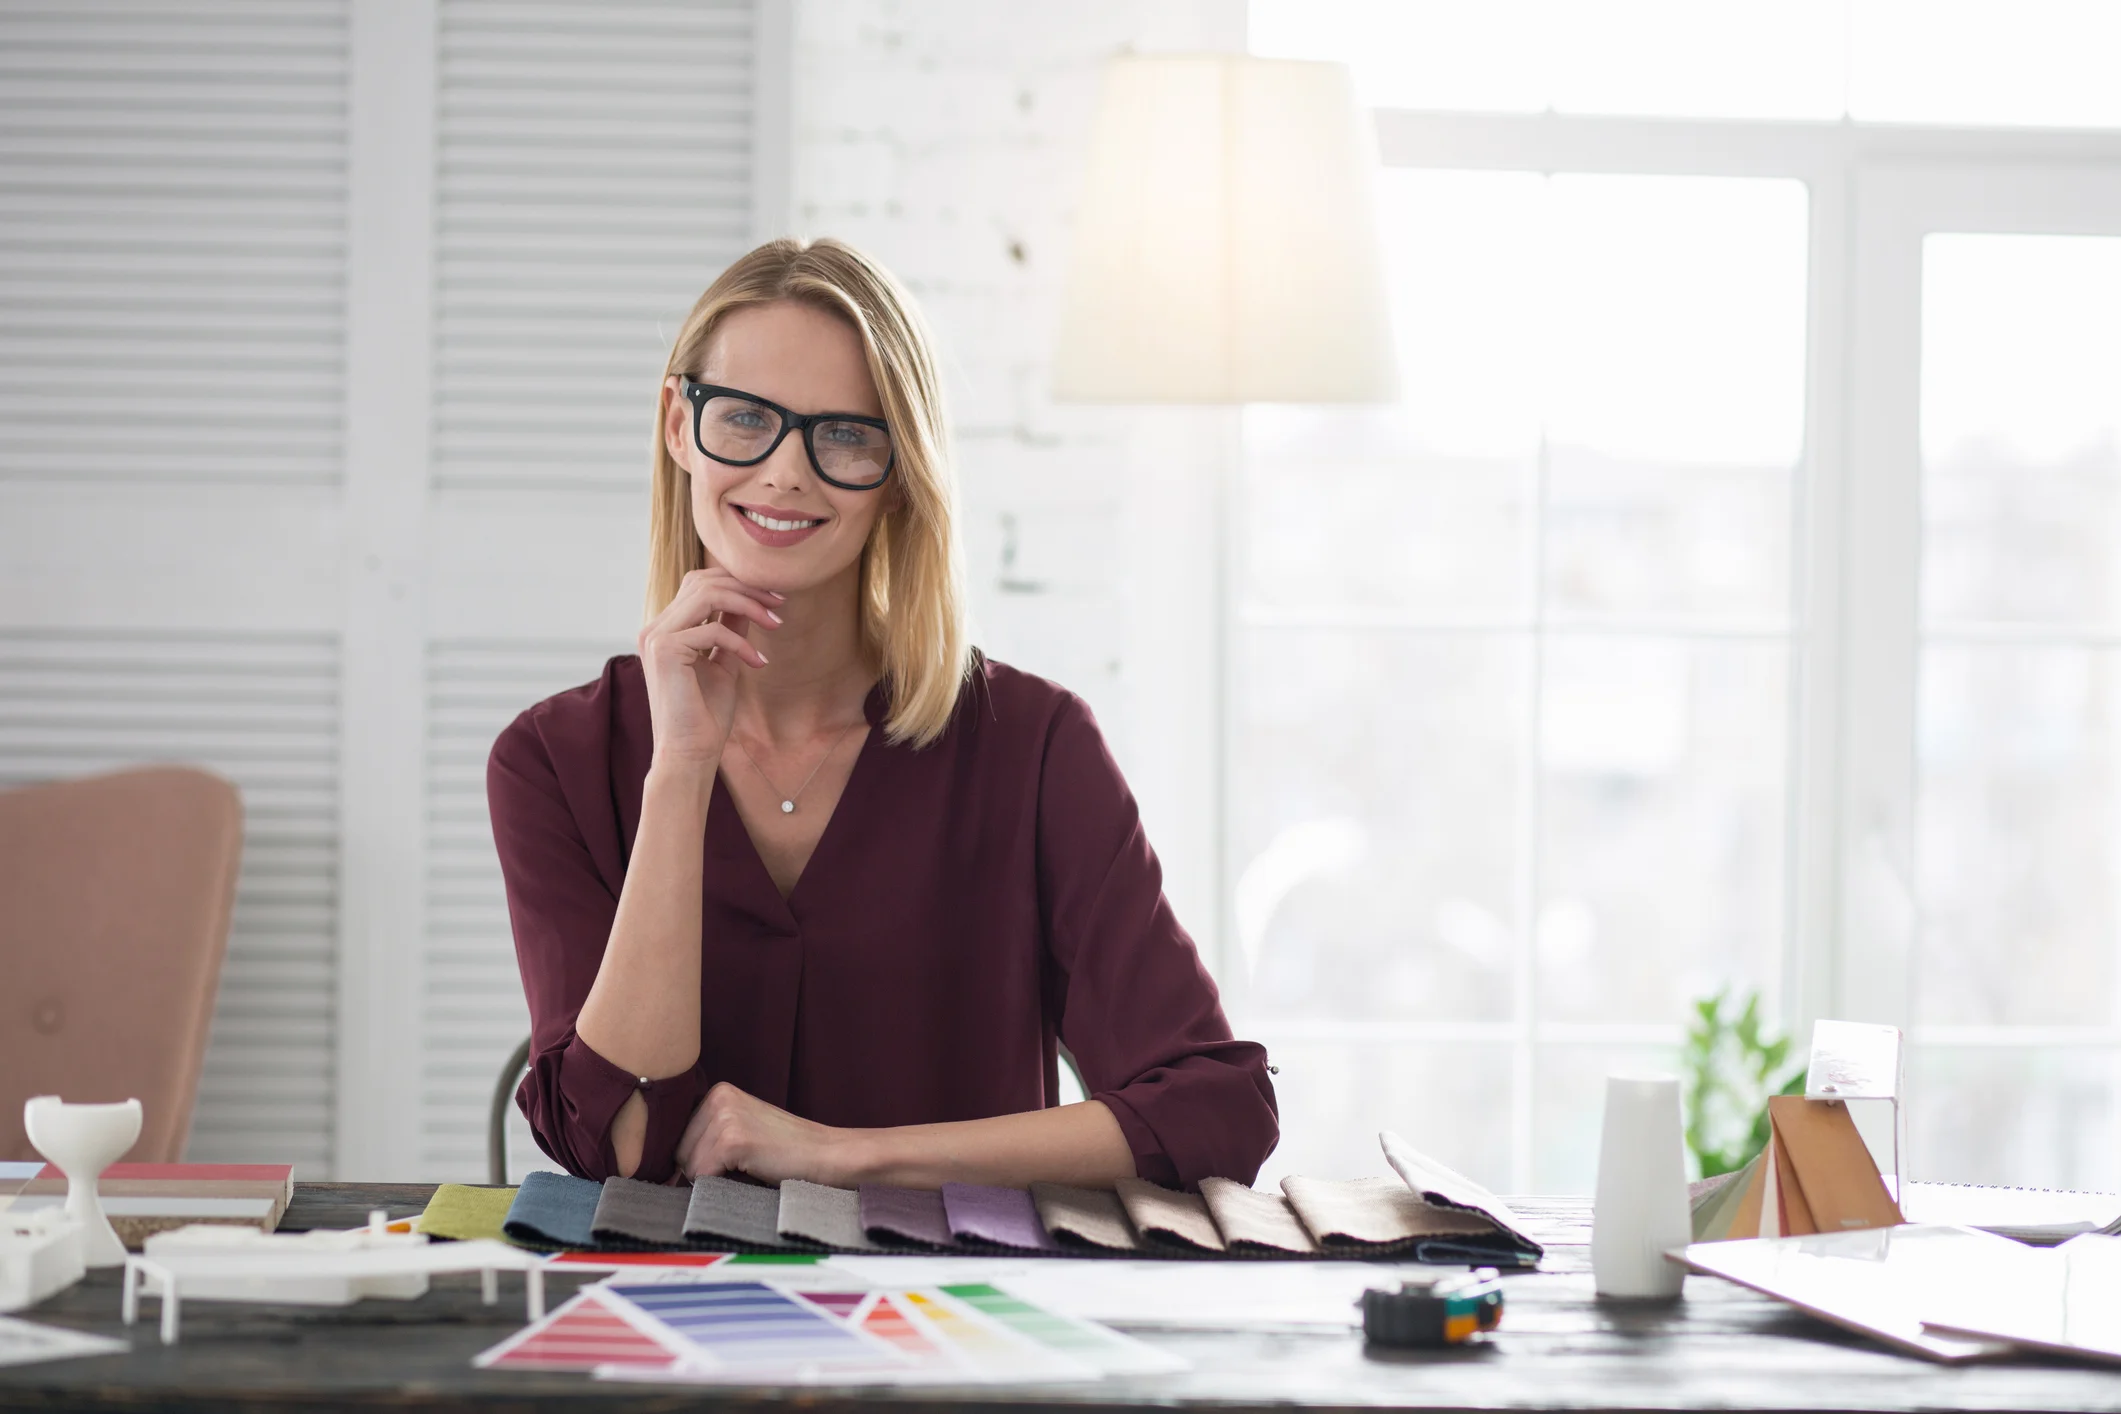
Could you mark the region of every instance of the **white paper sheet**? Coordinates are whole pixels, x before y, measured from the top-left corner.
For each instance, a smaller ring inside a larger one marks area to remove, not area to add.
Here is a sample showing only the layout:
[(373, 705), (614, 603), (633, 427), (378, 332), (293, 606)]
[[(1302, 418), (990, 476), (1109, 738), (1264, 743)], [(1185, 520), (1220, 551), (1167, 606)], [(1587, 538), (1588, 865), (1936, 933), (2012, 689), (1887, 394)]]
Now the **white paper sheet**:
[(0, 1316), (0, 1366), (32, 1363), (46, 1360), (126, 1352), (131, 1348), (126, 1341)]

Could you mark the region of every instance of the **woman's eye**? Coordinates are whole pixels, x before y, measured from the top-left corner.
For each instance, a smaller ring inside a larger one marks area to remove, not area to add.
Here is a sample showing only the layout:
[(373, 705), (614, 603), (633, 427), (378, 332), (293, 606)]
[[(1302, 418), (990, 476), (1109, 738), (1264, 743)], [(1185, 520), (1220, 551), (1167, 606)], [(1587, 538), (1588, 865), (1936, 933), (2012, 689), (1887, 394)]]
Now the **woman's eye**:
[(760, 430), (766, 426), (766, 419), (761, 411), (754, 409), (732, 411), (723, 415), (721, 420), (724, 425), (743, 430)]

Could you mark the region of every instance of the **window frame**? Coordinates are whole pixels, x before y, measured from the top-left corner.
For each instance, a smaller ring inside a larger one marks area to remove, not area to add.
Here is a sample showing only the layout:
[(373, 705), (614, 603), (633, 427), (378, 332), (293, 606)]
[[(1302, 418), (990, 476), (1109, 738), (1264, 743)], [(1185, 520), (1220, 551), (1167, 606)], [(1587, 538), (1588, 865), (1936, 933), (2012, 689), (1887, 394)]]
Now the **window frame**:
[[(2106, 178), (2121, 209), (2121, 133), (1835, 122), (1376, 111), (1380, 163), (1387, 168), (1790, 179), (1808, 191), (1804, 435), (1792, 477), (1782, 973), (1764, 998), (1776, 1019), (1803, 1035), (1813, 1019), (1838, 1015), (1908, 1024), (1913, 899), (1879, 899), (1880, 855), (1911, 881), (1919, 515), (1919, 244), (1891, 237), (1914, 212), (1963, 209), (1967, 190), (1989, 192), (1984, 218), (2042, 231), (2054, 205), (2038, 195), (2087, 173)], [(1535, 1062), (1542, 1045), (1677, 1044), (1678, 1021), (1666, 1027), (1540, 1024), (1527, 931), (1536, 913), (1521, 910), (1514, 1015), (1508, 1022), (1253, 1025), (1270, 1046), (1277, 1041), (1508, 1042), (1512, 1060), (1509, 1188), (1533, 1189)], [(1260, 619), (1246, 612), (1236, 537), (1246, 522), (1240, 501), (1220, 515), (1226, 535), (1219, 626), (1220, 696), (1226, 704), (1242, 690), (1234, 674), (1236, 632)], [(1217, 948), (1224, 972), (1238, 961), (1229, 921), (1238, 861), (1229, 854), (1234, 732), (1220, 731)], [(1523, 822), (1520, 901), (1537, 902), (1537, 819)], [(1303, 616), (1320, 627), (1364, 627), (1361, 614)], [(1921, 206), (1940, 180), (1961, 198), (1960, 207)], [(1531, 617), (1535, 633), (1547, 626), (1536, 596)], [(2065, 168), (2070, 177), (2026, 175)]]

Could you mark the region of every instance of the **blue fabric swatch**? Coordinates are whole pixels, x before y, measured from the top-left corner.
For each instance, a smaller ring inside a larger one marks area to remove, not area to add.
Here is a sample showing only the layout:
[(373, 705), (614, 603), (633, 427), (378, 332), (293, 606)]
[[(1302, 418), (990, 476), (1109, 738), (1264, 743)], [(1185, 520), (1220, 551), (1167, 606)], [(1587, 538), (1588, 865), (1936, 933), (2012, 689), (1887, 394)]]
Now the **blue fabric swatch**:
[(598, 1245), (591, 1231), (603, 1186), (595, 1181), (548, 1171), (527, 1173), (503, 1222), (503, 1231), (509, 1239), (525, 1246), (545, 1248), (592, 1248)]

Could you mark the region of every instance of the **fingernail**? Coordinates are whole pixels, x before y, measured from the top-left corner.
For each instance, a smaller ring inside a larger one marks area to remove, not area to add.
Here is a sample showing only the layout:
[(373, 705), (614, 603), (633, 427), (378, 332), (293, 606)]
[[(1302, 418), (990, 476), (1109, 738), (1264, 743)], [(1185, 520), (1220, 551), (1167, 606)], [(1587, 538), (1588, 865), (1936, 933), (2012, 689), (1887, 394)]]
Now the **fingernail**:
[(757, 655), (761, 665), (765, 665), (769, 661), (763, 653), (758, 653)]
[(781, 616), (770, 609), (766, 611), (769, 618), (776, 624), (782, 622)]
[(779, 600), (785, 601), (786, 595), (777, 591), (767, 591)]

